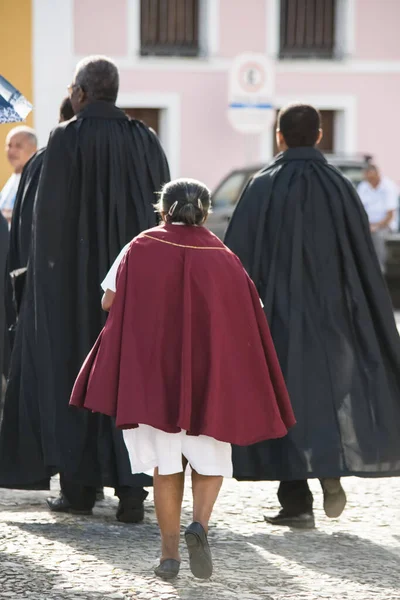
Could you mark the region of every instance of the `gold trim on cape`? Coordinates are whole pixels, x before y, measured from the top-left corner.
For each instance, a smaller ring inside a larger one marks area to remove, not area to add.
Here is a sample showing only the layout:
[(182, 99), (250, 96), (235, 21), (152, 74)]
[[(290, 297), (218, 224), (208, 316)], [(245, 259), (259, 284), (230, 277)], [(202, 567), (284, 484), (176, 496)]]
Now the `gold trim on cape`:
[(142, 237), (145, 237), (153, 240), (162, 243), (174, 246), (176, 247), (193, 249), (206, 250), (227, 250), (227, 248), (223, 246), (224, 247), (206, 247), (186, 245), (176, 243), (168, 241), (146, 234), (142, 234), (141, 238)]

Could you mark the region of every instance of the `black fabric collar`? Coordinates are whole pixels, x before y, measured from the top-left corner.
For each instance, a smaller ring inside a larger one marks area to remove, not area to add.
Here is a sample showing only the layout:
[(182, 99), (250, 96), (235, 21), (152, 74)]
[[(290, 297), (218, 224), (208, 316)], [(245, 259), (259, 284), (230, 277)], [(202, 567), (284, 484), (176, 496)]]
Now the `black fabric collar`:
[(284, 161), (299, 160), (313, 160), (322, 162), (327, 163), (326, 159), (319, 149), (309, 147), (300, 147), (296, 148), (290, 148), (284, 152), (280, 153), (277, 158), (279, 158)]
[(77, 115), (77, 119), (93, 118), (114, 119), (127, 120), (128, 118), (124, 112), (111, 103), (102, 101), (98, 101), (89, 104), (80, 111)]

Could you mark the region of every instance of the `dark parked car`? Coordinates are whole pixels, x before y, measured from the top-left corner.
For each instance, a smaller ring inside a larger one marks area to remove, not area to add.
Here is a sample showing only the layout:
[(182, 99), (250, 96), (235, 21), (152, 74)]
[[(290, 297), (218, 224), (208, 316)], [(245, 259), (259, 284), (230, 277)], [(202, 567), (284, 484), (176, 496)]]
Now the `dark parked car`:
[[(213, 212), (209, 217), (207, 224), (210, 230), (220, 238), (223, 239), (228, 224), (233, 212), (242, 192), (250, 177), (266, 165), (259, 164), (251, 166), (237, 169), (230, 172), (220, 183), (213, 192)], [(371, 157), (345, 157), (338, 155), (325, 155), (330, 163), (339, 169), (342, 173), (348, 177), (355, 187), (361, 182), (363, 175), (363, 171), (367, 165)]]
[[(219, 238), (223, 239), (231, 216), (244, 188), (250, 177), (266, 165), (256, 165), (232, 170), (220, 183), (213, 192), (213, 213), (208, 217), (207, 225)], [(386, 268), (386, 279), (394, 307), (400, 310), (400, 233), (389, 233), (387, 239), (387, 246), (388, 252)], [(371, 156), (347, 157), (336, 155), (326, 155), (329, 162), (337, 168), (357, 187), (363, 177), (363, 171), (371, 159)]]

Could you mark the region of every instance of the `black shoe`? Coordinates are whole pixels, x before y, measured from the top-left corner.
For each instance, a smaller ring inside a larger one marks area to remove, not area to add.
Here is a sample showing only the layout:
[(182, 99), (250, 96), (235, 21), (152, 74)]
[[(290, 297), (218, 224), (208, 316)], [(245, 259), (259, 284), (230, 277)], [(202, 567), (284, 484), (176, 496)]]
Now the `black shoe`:
[(180, 562), (174, 559), (166, 559), (159, 564), (154, 570), (155, 575), (165, 580), (169, 580), (174, 579), (178, 575), (180, 568)]
[(96, 489), (96, 502), (103, 501), (105, 498), (105, 496), (103, 487), (99, 487), (97, 488)]
[(274, 517), (269, 517), (263, 516), (266, 522), (272, 525), (282, 526), (286, 526), (291, 528), (302, 529), (315, 529), (315, 521), (313, 513), (305, 513), (297, 515), (293, 515), (287, 514), (283, 509)]
[(346, 505), (347, 501), (346, 495), (340, 481), (340, 478), (326, 478), (320, 480), (323, 491), (324, 499), (324, 510), (327, 517), (332, 518), (338, 518), (342, 513)]
[(63, 493), (60, 493), (58, 497), (54, 499), (50, 498), (46, 499), (47, 504), (49, 508), (52, 512), (67, 513), (78, 515), (92, 515), (92, 509), (80, 509), (72, 508), (69, 502)]
[(213, 570), (213, 566), (211, 553), (208, 542), (206, 532), (200, 523), (194, 522), (185, 530), (185, 539), (189, 554), (191, 572), (196, 578), (203, 579), (207, 579), (211, 577)]
[(118, 508), (116, 513), (116, 517), (118, 521), (125, 523), (133, 523), (133, 524), (142, 522), (144, 518), (144, 504), (142, 500), (135, 498), (126, 497), (119, 501)]

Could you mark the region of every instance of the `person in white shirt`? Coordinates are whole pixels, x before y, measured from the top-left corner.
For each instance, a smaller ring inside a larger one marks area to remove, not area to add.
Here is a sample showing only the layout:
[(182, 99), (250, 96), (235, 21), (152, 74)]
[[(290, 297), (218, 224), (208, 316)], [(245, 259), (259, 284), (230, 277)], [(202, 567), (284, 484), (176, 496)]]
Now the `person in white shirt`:
[(374, 245), (382, 271), (385, 272), (386, 254), (386, 247), (385, 240), (387, 232), (391, 229), (399, 206), (399, 190), (395, 183), (386, 177), (382, 177), (376, 165), (370, 164), (365, 171), (365, 179), (358, 185), (358, 193), (369, 218), (371, 233)]
[(37, 150), (37, 137), (35, 132), (32, 128), (25, 126), (19, 126), (12, 129), (8, 134), (6, 138), (6, 151), (8, 160), (14, 171), (3, 188), (0, 193), (0, 209), (3, 215), (10, 224), (19, 183), (22, 171), (25, 165)]

